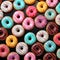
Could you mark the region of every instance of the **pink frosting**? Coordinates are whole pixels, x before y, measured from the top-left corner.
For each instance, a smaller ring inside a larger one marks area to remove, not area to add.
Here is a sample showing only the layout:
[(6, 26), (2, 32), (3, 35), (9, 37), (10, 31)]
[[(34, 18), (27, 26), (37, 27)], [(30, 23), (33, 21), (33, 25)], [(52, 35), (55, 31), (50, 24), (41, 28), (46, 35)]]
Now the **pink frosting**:
[(46, 0), (47, 5), (50, 7), (55, 7), (58, 2), (58, 0)]
[(35, 26), (38, 28), (44, 28), (46, 26), (47, 22), (46, 18), (42, 15), (40, 15), (36, 17), (35, 20)]
[(24, 13), (21, 11), (16, 11), (13, 15), (13, 19), (15, 22), (16, 23), (22, 23), (22, 22), (24, 19)]
[(26, 12), (27, 16), (31, 17), (35, 17), (37, 14), (37, 9), (33, 6), (29, 6), (26, 10)]
[(24, 60), (29, 60), (30, 57), (31, 59), (32, 60), (36, 60), (36, 58), (34, 54), (30, 52), (26, 54), (24, 58)]
[(34, 22), (32, 18), (28, 17), (26, 19), (25, 17), (25, 21), (24, 19), (22, 26), (23, 24), (23, 26), (26, 30), (30, 30), (34, 28)]

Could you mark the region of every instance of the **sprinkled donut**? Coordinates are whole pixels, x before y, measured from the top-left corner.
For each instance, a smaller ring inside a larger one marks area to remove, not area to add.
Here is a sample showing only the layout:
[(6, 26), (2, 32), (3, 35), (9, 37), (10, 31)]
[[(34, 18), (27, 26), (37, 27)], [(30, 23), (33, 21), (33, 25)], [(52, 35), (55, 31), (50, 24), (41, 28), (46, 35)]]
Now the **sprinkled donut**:
[(16, 52), (21, 55), (25, 55), (28, 51), (28, 47), (27, 44), (26, 44), (23, 42), (19, 42), (16, 47)]
[(6, 13), (11, 11), (13, 6), (12, 7), (12, 3), (9, 1), (4, 1), (1, 5), (1, 7), (2, 11)]

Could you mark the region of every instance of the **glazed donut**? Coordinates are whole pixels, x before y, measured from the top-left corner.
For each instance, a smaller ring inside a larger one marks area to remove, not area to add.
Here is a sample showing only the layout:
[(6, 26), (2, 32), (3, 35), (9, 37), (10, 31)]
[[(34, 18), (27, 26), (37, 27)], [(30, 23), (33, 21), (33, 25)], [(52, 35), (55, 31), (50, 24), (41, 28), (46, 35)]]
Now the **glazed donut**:
[(14, 23), (11, 17), (9, 16), (5, 16), (1, 21), (2, 26), (7, 29), (10, 29), (14, 24)]
[(4, 1), (1, 5), (1, 7), (2, 11), (6, 13), (11, 11), (13, 6), (12, 7), (12, 3), (9, 1)]
[(36, 60), (36, 56), (31, 52), (29, 52), (24, 56), (24, 60)]
[(58, 56), (56, 57), (60, 59), (60, 49), (58, 49), (56, 55)]
[(4, 14), (1, 9), (0, 11), (0, 20), (3, 18)]
[(32, 18), (36, 16), (37, 15), (37, 11), (36, 7), (32, 6), (28, 6), (26, 10), (26, 12), (27, 16), (32, 17)]
[(28, 51), (28, 47), (27, 44), (26, 44), (23, 42), (19, 42), (16, 47), (16, 52), (21, 55), (25, 55)]
[(26, 44), (31, 45), (36, 42), (36, 38), (34, 33), (30, 32), (28, 33), (24, 36), (24, 40)]
[(38, 15), (35, 19), (35, 26), (38, 28), (44, 28), (46, 26), (47, 22), (46, 18), (42, 15)]
[(25, 32), (23, 27), (20, 25), (15, 25), (12, 29), (12, 34), (16, 36), (16, 37), (20, 37), (24, 35), (24, 31)]
[(17, 45), (18, 41), (16, 37), (13, 35), (9, 35), (6, 39), (6, 45), (11, 48), (13, 48)]
[(56, 35), (54, 34), (58, 33), (58, 28), (59, 28), (56, 23), (52, 22), (49, 22), (46, 27), (46, 31), (51, 35)]
[(55, 7), (57, 5), (58, 1), (59, 0), (46, 0), (47, 5), (50, 7)]
[(45, 13), (45, 18), (46, 16), (47, 20), (54, 20), (56, 16), (56, 13), (54, 9), (48, 9)]
[(37, 32), (36, 37), (39, 42), (43, 43), (47, 41), (49, 37), (48, 33), (44, 30), (41, 30)]
[(4, 44), (0, 44), (0, 57), (2, 57), (2, 58), (7, 56), (8, 55), (10, 51), (8, 47)]
[(12, 53), (9, 53), (8, 57), (7, 55), (7, 60), (20, 60), (20, 56), (15, 52), (10, 52)]
[(41, 56), (43, 54), (44, 50), (44, 48), (42, 44), (38, 42), (34, 44), (34, 46), (33, 44), (31, 49), (33, 53), (37, 56)]
[(36, 7), (38, 11), (38, 12), (43, 13), (47, 10), (48, 6), (47, 6), (46, 2), (42, 1), (40, 2), (38, 2)]
[(24, 29), (28, 30), (32, 30), (34, 27), (34, 22), (32, 18), (28, 17), (26, 17), (23, 22), (22, 24), (24, 28)]
[(15, 0), (13, 3), (13, 5), (16, 10), (20, 10), (24, 9), (25, 5), (25, 2), (22, 0)]
[(46, 53), (43, 58), (43, 60), (57, 60), (56, 55), (53, 53)]
[(13, 19), (15, 23), (22, 23), (23, 19), (24, 21), (24, 17), (25, 17), (23, 12), (21, 11), (16, 11), (13, 15)]
[(36, 0), (24, 0), (26, 4), (30, 4), (28, 5), (34, 4)]
[(56, 44), (52, 41), (51, 40), (47, 41), (44, 45), (44, 48), (46, 52), (54, 52), (56, 49)]
[(0, 40), (2, 40), (2, 41), (6, 39), (8, 35), (8, 32), (5, 28), (1, 27), (0, 28)]
[(58, 14), (55, 19), (56, 24), (60, 26), (60, 14)]
[(59, 47), (60, 45), (60, 33), (56, 33), (58, 34), (54, 35), (53, 40)]

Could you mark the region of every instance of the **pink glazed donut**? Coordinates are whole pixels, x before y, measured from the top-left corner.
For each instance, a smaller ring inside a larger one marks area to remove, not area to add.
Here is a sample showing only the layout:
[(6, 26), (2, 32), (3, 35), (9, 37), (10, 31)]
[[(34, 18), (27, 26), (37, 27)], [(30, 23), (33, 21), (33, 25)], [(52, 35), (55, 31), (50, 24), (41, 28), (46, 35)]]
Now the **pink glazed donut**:
[(7, 58), (7, 60), (20, 60), (20, 59), (19, 55), (15, 52), (11, 52), (11, 54), (10, 52)]
[(25, 29), (28, 30), (32, 30), (34, 27), (34, 22), (32, 18), (28, 17), (26, 17), (22, 24)]
[(37, 11), (36, 7), (32, 6), (29, 6), (26, 10), (26, 12), (27, 16), (32, 17), (32, 18), (36, 16), (37, 15)]
[(8, 47), (4, 44), (0, 44), (0, 57), (6, 57), (9, 53), (10, 51)]
[(50, 7), (55, 7), (57, 5), (58, 1), (59, 0), (46, 0), (47, 5)]
[(38, 28), (44, 28), (45, 27), (47, 23), (47, 19), (42, 15), (38, 15), (35, 19), (35, 26)]
[(24, 13), (21, 11), (16, 11), (13, 15), (13, 19), (15, 23), (22, 23), (22, 22), (24, 19)]
[(27, 53), (24, 57), (24, 60), (36, 60), (36, 56), (31, 52)]

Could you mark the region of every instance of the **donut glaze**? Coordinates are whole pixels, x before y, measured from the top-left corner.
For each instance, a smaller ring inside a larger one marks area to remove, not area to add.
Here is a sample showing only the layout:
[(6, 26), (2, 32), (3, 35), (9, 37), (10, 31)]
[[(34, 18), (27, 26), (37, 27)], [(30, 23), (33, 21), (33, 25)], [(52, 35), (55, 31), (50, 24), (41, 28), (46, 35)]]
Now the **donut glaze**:
[(31, 49), (33, 53), (37, 56), (41, 56), (43, 54), (44, 50), (44, 48), (42, 44), (38, 42), (34, 44)]
[(56, 35), (54, 34), (58, 33), (58, 28), (59, 28), (56, 23), (52, 22), (49, 22), (46, 27), (46, 31), (51, 35)]

